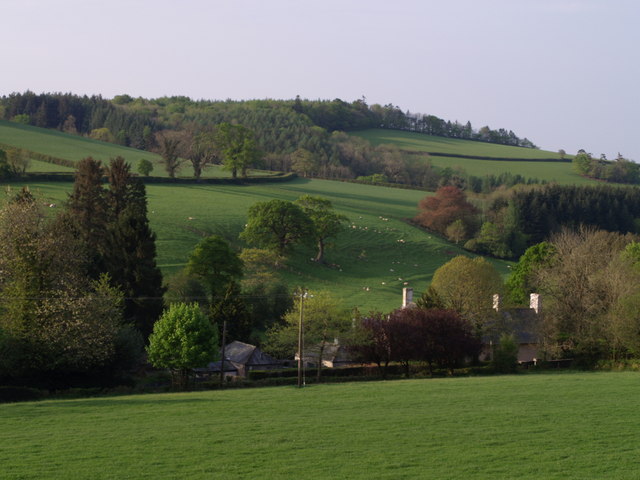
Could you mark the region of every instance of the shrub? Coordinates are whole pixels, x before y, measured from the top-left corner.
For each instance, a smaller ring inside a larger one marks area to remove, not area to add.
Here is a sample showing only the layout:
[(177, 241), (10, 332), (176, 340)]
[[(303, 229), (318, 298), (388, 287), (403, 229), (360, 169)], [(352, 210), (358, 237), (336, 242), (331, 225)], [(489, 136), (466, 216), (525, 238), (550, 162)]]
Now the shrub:
[(518, 346), (513, 334), (504, 334), (499, 338), (499, 343), (495, 348), (492, 363), (492, 365), (497, 373), (514, 373), (517, 368), (517, 362)]
[(21, 401), (32, 401), (42, 399), (47, 393), (38, 389), (19, 386), (0, 386), (0, 403), (16, 402)]

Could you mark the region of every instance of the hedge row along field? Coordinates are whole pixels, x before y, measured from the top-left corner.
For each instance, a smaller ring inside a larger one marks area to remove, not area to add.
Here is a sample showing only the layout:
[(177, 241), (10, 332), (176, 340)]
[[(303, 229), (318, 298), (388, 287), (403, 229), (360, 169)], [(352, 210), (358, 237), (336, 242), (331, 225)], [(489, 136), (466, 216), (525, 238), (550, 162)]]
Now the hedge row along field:
[(0, 405), (0, 462), (3, 479), (40, 478), (187, 478), (191, 479), (302, 478), (396, 479), (439, 478), (468, 480), (494, 478), (540, 479), (637, 478), (637, 459), (640, 452), (640, 418), (637, 407), (640, 385), (639, 373), (571, 373), (320, 385), (303, 388), (281, 387), (173, 394), (158, 394)]

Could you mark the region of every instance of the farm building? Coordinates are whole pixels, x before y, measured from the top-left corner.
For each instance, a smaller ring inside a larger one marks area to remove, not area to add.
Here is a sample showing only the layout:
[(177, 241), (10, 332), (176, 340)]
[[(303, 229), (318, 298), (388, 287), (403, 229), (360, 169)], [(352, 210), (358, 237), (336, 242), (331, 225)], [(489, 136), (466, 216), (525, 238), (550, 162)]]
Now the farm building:
[[(276, 369), (283, 367), (283, 362), (276, 359), (263, 352), (256, 346), (237, 341), (234, 341), (225, 346), (225, 357), (224, 366), (225, 376), (237, 376), (246, 377), (249, 371), (254, 370)], [(206, 368), (195, 370), (200, 374), (219, 374), (223, 361), (211, 362)]]
[[(530, 304), (529, 308), (516, 308), (502, 309), (499, 295), (494, 295), (493, 302), (493, 308), (498, 312), (502, 326), (508, 331), (512, 332), (519, 347), (518, 352), (518, 362), (523, 363), (535, 361), (539, 356), (539, 346), (538, 333), (541, 316), (541, 302), (540, 295), (533, 292), (530, 296)], [(492, 347), (497, 343), (497, 338), (491, 337), (487, 337), (484, 341), (484, 347), (480, 358), (489, 359), (491, 356)]]

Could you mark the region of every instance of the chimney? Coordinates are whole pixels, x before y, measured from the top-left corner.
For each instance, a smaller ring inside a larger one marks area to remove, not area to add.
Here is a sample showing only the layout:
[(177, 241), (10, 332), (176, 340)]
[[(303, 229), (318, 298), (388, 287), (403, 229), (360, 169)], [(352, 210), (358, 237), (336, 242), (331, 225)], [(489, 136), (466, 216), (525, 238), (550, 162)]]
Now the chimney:
[(493, 309), (496, 311), (500, 311), (501, 307), (501, 299), (499, 294), (493, 294), (492, 300), (493, 298)]
[(530, 309), (534, 310), (536, 314), (540, 314), (541, 312), (541, 306), (542, 308), (540, 294), (536, 293), (531, 293), (530, 296)]
[(404, 287), (406, 288), (403, 288), (403, 295), (402, 308), (406, 308), (407, 307), (411, 304), (413, 303), (413, 288), (408, 287)]

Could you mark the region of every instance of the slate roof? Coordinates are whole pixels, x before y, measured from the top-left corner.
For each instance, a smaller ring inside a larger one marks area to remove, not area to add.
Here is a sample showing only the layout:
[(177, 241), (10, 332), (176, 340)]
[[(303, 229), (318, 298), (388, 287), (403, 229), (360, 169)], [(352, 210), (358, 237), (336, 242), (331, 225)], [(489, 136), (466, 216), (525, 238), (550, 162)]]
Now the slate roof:
[[(512, 331), (518, 344), (535, 344), (539, 342), (538, 337), (538, 330), (540, 319), (538, 314), (531, 308), (511, 308), (498, 311), (502, 318), (503, 327), (508, 331)], [(496, 341), (498, 338), (490, 338), (486, 340)]]
[(263, 352), (256, 346), (237, 341), (235, 341), (225, 346), (225, 358), (231, 362), (247, 366), (275, 365), (282, 363), (269, 355)]

